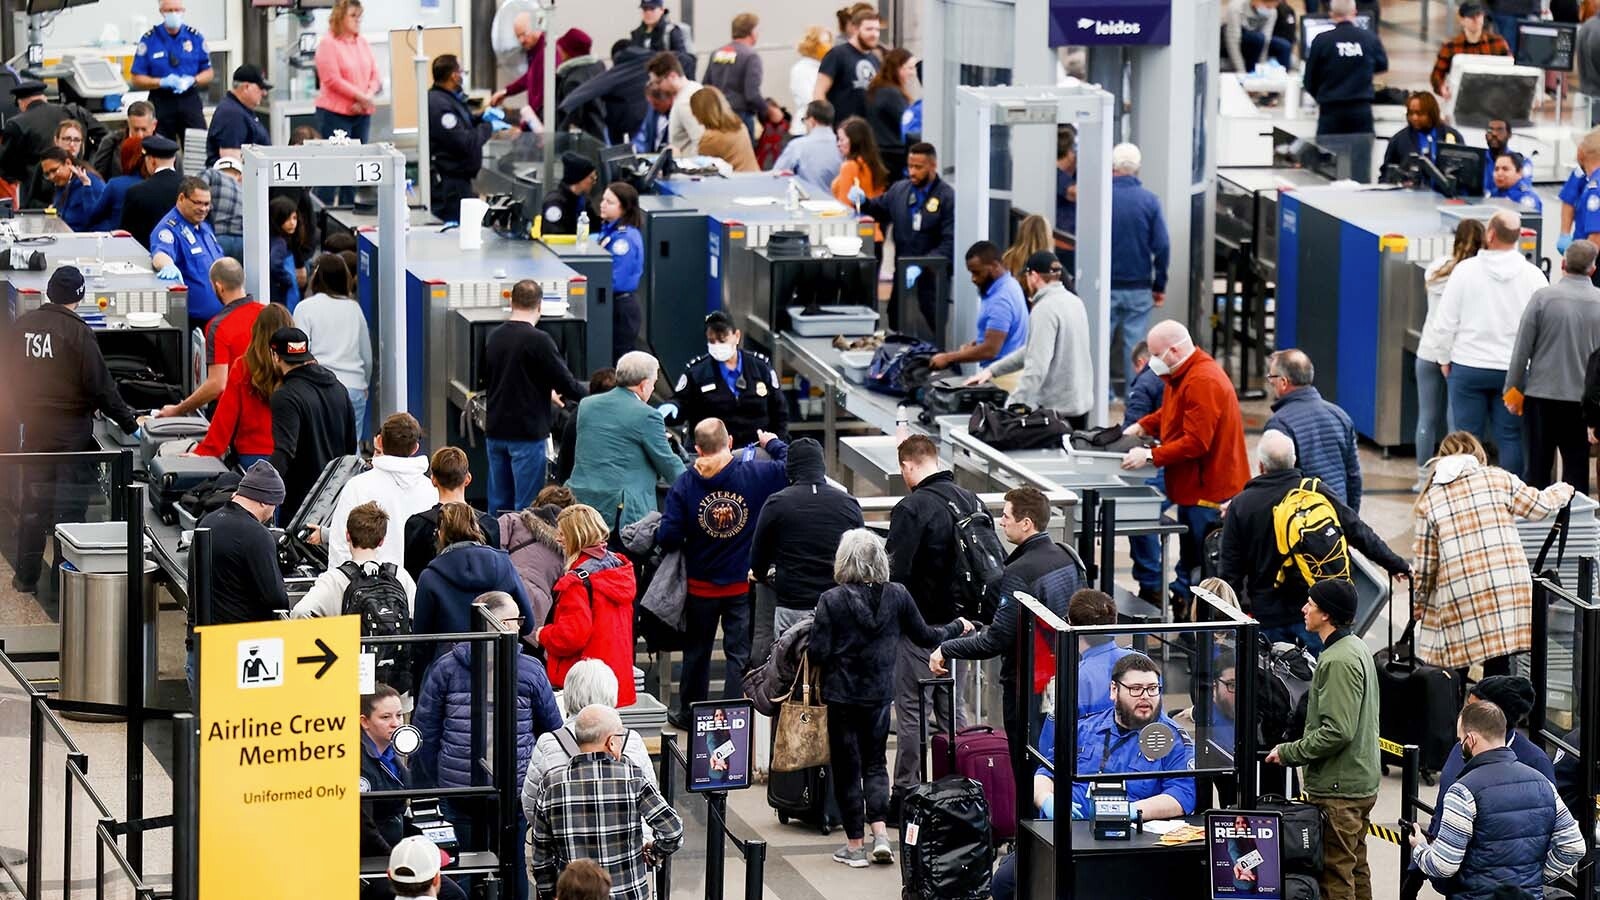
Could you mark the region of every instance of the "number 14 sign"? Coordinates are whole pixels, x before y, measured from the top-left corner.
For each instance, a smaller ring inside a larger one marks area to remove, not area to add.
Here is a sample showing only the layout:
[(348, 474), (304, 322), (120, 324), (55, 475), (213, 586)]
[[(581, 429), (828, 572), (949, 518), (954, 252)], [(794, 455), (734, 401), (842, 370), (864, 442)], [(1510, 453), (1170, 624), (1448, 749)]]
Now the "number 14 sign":
[(270, 166), (270, 182), (274, 186), (309, 184), (318, 186), (351, 184), (358, 185), (376, 185), (385, 183), (388, 178), (388, 166), (381, 160), (354, 160), (332, 158), (326, 159), (308, 158), (306, 159), (273, 161)]

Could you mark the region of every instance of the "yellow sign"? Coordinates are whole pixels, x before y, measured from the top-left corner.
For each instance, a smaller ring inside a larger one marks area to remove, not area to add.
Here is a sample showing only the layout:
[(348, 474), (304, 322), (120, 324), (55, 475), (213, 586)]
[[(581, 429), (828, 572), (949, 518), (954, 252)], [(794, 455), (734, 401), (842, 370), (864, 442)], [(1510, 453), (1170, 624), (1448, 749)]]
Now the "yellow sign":
[[(359, 890), (359, 771), (361, 755), (358, 696), (359, 617), (342, 617), (211, 626), (195, 630), (201, 642), (199, 897), (235, 897), (246, 884), (251, 898), (303, 899), (310, 884), (318, 898), (356, 898)], [(264, 839), (274, 846), (273, 853), (263, 852)]]
[(1379, 737), (1379, 745), (1381, 751), (1398, 757), (1404, 755), (1404, 748), (1401, 744)]

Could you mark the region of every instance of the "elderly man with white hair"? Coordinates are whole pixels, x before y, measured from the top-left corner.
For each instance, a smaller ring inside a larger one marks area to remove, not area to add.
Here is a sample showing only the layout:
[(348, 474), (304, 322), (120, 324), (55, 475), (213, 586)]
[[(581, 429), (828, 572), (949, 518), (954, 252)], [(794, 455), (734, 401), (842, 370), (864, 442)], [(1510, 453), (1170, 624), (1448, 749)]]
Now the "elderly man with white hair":
[(498, 106), (508, 97), (527, 92), (527, 106), (534, 116), (542, 115), (544, 91), (544, 58), (547, 43), (542, 12), (537, 15), (529, 10), (517, 14), (513, 20), (513, 30), (518, 43), (525, 53), (527, 66), (525, 72), (502, 89), (494, 93), (489, 100), (489, 106)]
[(1364, 30), (1355, 24), (1356, 0), (1331, 0), (1328, 13), (1335, 26), (1317, 37), (1306, 50), (1304, 62), (1304, 89), (1318, 104), (1317, 142), (1331, 150), (1349, 153), (1351, 178), (1365, 182), (1371, 179), (1371, 160), (1375, 129), (1372, 111), (1375, 75), (1388, 70), (1388, 58), (1375, 30)]
[(1125, 387), (1133, 381), (1132, 349), (1144, 335), (1152, 309), (1164, 304), (1171, 245), (1159, 198), (1143, 186), (1138, 176), (1143, 161), (1139, 148), (1131, 143), (1121, 143), (1112, 149), (1110, 328), (1113, 335), (1120, 333), (1119, 349)]
[(1244, 487), (1249, 475), (1241, 412), (1234, 389), (1224, 369), (1208, 354), (1196, 346), (1186, 327), (1171, 319), (1157, 323), (1148, 333), (1149, 366), (1166, 383), (1163, 406), (1125, 429), (1126, 434), (1156, 438), (1160, 443), (1151, 449), (1139, 445), (1127, 452), (1122, 464), (1124, 469), (1137, 469), (1149, 463), (1164, 469), (1167, 496), (1176, 508), (1178, 522), (1188, 529), (1180, 538), (1173, 600), (1182, 608), (1188, 607), (1189, 587), (1201, 562), (1204, 537), (1220, 518), (1220, 508)]
[(1261, 634), (1273, 642), (1301, 639), (1314, 654), (1320, 653), (1323, 641), (1306, 629), (1300, 611), (1306, 600), (1309, 586), (1294, 568), (1278, 583), (1287, 557), (1278, 549), (1274, 510), (1291, 491), (1312, 490), (1326, 498), (1338, 516), (1347, 543), (1397, 577), (1409, 577), (1409, 566), (1328, 487), (1308, 477), (1297, 467), (1295, 440), (1280, 430), (1266, 430), (1256, 449), (1257, 474), (1231, 502), (1223, 526), (1220, 577), (1232, 586), (1261, 625)]
[[(684, 462), (668, 444), (663, 415), (649, 404), (660, 369), (657, 359), (644, 351), (630, 351), (617, 360), (616, 387), (606, 393), (590, 396), (580, 402), (574, 468), (567, 484), (578, 502), (600, 510), (614, 528), (631, 524), (657, 508), (656, 487), (658, 479), (673, 483), (684, 470)], [(610, 519), (621, 506), (621, 517), (617, 522)]]
[(1522, 429), (1516, 410), (1520, 396), (1507, 397), (1508, 376), (1522, 314), (1535, 292), (1549, 285), (1544, 273), (1520, 253), (1521, 218), (1515, 211), (1501, 210), (1489, 219), (1484, 248), (1477, 256), (1461, 261), (1455, 268), (1435, 310), (1428, 316), (1422, 341), (1435, 348), (1446, 380), (1453, 428), (1474, 434), (1484, 445), (1498, 448), (1498, 466), (1516, 474), (1524, 473)]

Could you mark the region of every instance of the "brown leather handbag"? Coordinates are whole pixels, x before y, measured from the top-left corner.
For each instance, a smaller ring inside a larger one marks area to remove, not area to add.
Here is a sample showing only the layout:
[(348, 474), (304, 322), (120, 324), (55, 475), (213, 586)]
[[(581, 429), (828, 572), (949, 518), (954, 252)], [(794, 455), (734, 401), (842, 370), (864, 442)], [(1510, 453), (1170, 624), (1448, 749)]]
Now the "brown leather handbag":
[(830, 760), (828, 736), (828, 711), (821, 701), (820, 684), (814, 683), (808, 655), (803, 657), (799, 673), (780, 709), (774, 738), (770, 771), (775, 772), (801, 771), (828, 764)]

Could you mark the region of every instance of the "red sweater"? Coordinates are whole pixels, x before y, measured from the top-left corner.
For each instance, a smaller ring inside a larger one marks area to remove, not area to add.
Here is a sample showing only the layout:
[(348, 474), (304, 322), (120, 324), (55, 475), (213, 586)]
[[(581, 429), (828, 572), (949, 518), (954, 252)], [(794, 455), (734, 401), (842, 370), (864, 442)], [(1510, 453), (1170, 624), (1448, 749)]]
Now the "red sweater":
[(633, 668), (634, 649), (633, 616), (636, 582), (632, 565), (608, 552), (599, 560), (586, 551), (579, 564), (590, 571), (589, 581), (593, 591), (593, 599), (577, 574), (570, 570), (557, 581), (553, 589), (556, 599), (550, 623), (538, 632), (539, 643), (546, 651), (551, 683), (558, 688), (564, 686), (566, 675), (578, 661), (588, 658), (600, 659), (611, 667), (618, 678), (618, 708), (629, 706), (636, 702)]
[(247, 360), (241, 355), (230, 365), (226, 384), (205, 437), (195, 451), (200, 456), (224, 457), (230, 446), (240, 455), (271, 455), (274, 450), (271, 410), (267, 399), (262, 397), (251, 384)]
[(1221, 504), (1236, 495), (1251, 478), (1243, 430), (1242, 415), (1233, 386), (1224, 370), (1205, 351), (1196, 349), (1192, 355), (1164, 378), (1166, 393), (1161, 407), (1138, 422), (1144, 433), (1162, 441), (1153, 451), (1153, 463), (1165, 470), (1167, 496), (1175, 505), (1188, 506)]

